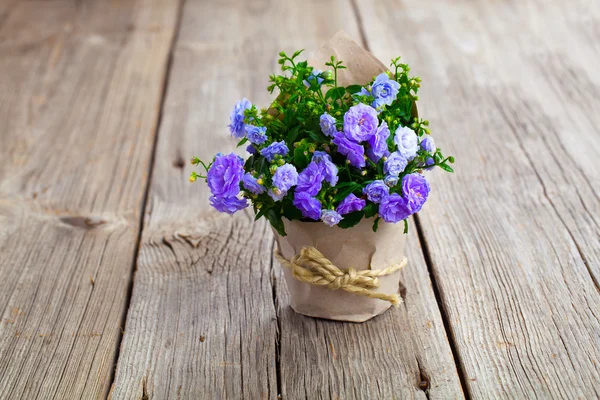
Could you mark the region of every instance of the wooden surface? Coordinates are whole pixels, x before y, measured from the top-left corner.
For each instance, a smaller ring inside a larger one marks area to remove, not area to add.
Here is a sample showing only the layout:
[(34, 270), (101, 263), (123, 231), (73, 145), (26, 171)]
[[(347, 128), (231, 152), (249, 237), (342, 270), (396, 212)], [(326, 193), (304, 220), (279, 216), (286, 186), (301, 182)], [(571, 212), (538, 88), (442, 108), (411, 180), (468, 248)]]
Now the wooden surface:
[[(0, 2), (0, 308), (0, 398), (227, 399), (366, 398), (598, 398), (600, 393), (600, 93), (600, 6), (594, 2), (495, 1), (415, 2), (384, 0), (271, 1), (129, 0), (107, 3), (91, 1)], [(412, 223), (407, 252), (410, 264), (402, 273), (403, 305), (361, 325), (332, 322), (297, 315), (291, 310), (279, 265), (272, 259), (273, 240), (269, 226), (246, 211), (231, 218), (209, 209), (205, 185), (188, 183), (190, 155), (205, 157), (235, 148), (225, 127), (232, 104), (242, 96), (266, 106), (268, 75), (277, 69), (277, 52), (305, 48), (310, 53), (341, 28), (385, 62), (399, 54), (423, 80), (419, 112), (430, 121), (437, 143), (457, 159), (455, 176), (432, 172), (432, 198)]]

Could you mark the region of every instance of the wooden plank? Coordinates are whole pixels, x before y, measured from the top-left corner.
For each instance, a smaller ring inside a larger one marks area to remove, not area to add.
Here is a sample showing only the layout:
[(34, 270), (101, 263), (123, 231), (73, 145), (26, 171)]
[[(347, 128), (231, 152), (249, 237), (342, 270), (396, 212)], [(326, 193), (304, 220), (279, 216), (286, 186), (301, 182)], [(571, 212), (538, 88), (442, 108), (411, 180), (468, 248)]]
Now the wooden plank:
[(355, 398), (362, 399), (376, 398), (387, 399), (395, 398), (446, 399), (464, 398), (442, 319), (431, 285), (427, 268), (416, 233), (416, 227), (411, 223), (406, 249), (409, 264), (402, 272), (400, 292), (404, 300), (404, 304), (362, 324), (334, 322), (306, 317), (295, 313), (289, 306), (289, 298), (279, 264), (275, 265), (276, 283), (281, 335), (281, 372), (282, 398), (339, 399)]
[(434, 195), (419, 217), (436, 280), (469, 393), (475, 398), (522, 398), (537, 397), (594, 398), (600, 396), (600, 300), (598, 282), (600, 246), (600, 189), (599, 170), (600, 144), (597, 112), (600, 105), (599, 77), (592, 65), (599, 65), (597, 42), (592, 34), (600, 19), (599, 6), (588, 2), (546, 3), (531, 0), (522, 2), (453, 2), (451, 6), (426, 2), (408, 5), (403, 2), (359, 2), (365, 34), (375, 54), (385, 58), (401, 53), (423, 79), (421, 114), (429, 118), (439, 143), (458, 159), (456, 176), (433, 175)]
[[(415, 264), (406, 273), (408, 299), (406, 308), (391, 312), (370, 324), (361, 326), (321, 321), (294, 315), (285, 305), (287, 301), (281, 287), (273, 288), (273, 274), (279, 275), (279, 265), (272, 270), (272, 236), (265, 222), (254, 223), (250, 211), (231, 218), (216, 213), (207, 204), (208, 191), (204, 184), (190, 185), (186, 180), (191, 168), (185, 166), (191, 154), (209, 159), (218, 151), (227, 152), (235, 146), (227, 133), (228, 114), (234, 101), (244, 96), (261, 105), (267, 105), (271, 97), (266, 90), (268, 75), (277, 69), (277, 52), (305, 47), (312, 51), (341, 28), (357, 38), (359, 34), (352, 9), (344, 0), (300, 5), (292, 1), (269, 1), (259, 4), (231, 1), (187, 2), (185, 6), (164, 108), (136, 278), (115, 380), (114, 399), (145, 395), (152, 398), (275, 398), (281, 390), (288, 399), (299, 393), (312, 398), (328, 392), (329, 388), (299, 387), (299, 379), (320, 382), (322, 368), (330, 368), (326, 357), (323, 366), (307, 365), (307, 371), (294, 372), (293, 368), (315, 352), (312, 338), (294, 342), (294, 336), (318, 323), (320, 343), (334, 343), (340, 365), (351, 363), (358, 380), (343, 377), (331, 367), (327, 383), (335, 393), (352, 395), (352, 385), (366, 382), (367, 377), (381, 373), (381, 360), (392, 362), (400, 371), (392, 371), (373, 382), (383, 388), (368, 387), (363, 393), (405, 393), (424, 398), (425, 392), (418, 388), (423, 376), (430, 376), (431, 393), (460, 398), (461, 392), (452, 356), (417, 243), (412, 239), (411, 258)], [(359, 353), (346, 338), (341, 343), (338, 339), (342, 326), (373, 338), (373, 344), (381, 348), (376, 352)]]
[(168, 52), (174, 31), (177, 3), (140, 0), (115, 3), (89, 2), (78, 7), (67, 1), (39, 2), (17, 2), (3, 9), (0, 18), (0, 118), (2, 122), (0, 153), (0, 277), (0, 392), (2, 398), (104, 398), (108, 392), (121, 333), (121, 325), (128, 300), (128, 290), (140, 226), (140, 213), (144, 198)]

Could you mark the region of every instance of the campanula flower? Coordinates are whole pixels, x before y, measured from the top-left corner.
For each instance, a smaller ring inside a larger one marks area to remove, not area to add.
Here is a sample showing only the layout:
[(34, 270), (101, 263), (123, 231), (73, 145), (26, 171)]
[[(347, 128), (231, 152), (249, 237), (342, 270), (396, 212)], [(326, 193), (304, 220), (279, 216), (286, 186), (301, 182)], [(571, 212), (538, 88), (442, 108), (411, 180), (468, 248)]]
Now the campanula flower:
[(314, 197), (305, 192), (296, 191), (294, 195), (293, 205), (302, 213), (303, 217), (315, 220), (319, 220), (321, 215), (321, 203)]
[(251, 125), (246, 125), (245, 128), (247, 135), (248, 139), (251, 143), (259, 145), (265, 142), (267, 139), (266, 130), (268, 129), (265, 127), (259, 127)]
[(407, 200), (407, 204), (412, 213), (419, 212), (427, 199), (430, 191), (430, 186), (426, 179), (421, 174), (413, 173), (403, 177), (402, 182), (403, 197)]
[(267, 159), (267, 161), (272, 162), (276, 155), (284, 156), (288, 154), (289, 150), (287, 146), (284, 141), (276, 142), (271, 144), (267, 147), (261, 150), (259, 153)]
[(244, 113), (246, 109), (251, 109), (252, 105), (248, 99), (244, 98), (235, 104), (234, 108), (230, 114), (230, 120), (231, 122), (228, 126), (232, 136), (236, 138), (240, 139), (246, 135), (244, 119), (245, 118)]
[(207, 180), (209, 188), (212, 194), (217, 197), (235, 197), (240, 191), (239, 185), (244, 173), (242, 160), (234, 152), (227, 155), (217, 155), (207, 173)]
[(381, 158), (381, 157), (388, 156), (389, 152), (387, 142), (390, 132), (387, 124), (384, 120), (377, 129), (375, 134), (370, 138), (368, 142), (370, 147), (367, 151), (367, 156), (373, 161), (377, 163)]
[(264, 185), (259, 184), (257, 179), (252, 175), (250, 173), (246, 173), (243, 178), (243, 181), (242, 181), (244, 188), (254, 194), (260, 194), (264, 193), (265, 189)]
[(389, 187), (381, 180), (376, 180), (364, 187), (362, 192), (367, 195), (368, 200), (372, 201), (374, 203), (380, 203), (384, 197), (388, 195), (389, 191)]
[(220, 197), (212, 195), (209, 198), (210, 203), (217, 211), (232, 214), (248, 206), (247, 200), (244, 198), (240, 199), (236, 197)]
[(321, 189), (324, 178), (324, 172), (322, 168), (315, 162), (311, 162), (304, 170), (300, 172), (298, 176), (298, 180), (296, 190), (306, 192), (312, 196), (316, 196)]
[(418, 139), (416, 133), (411, 129), (407, 127), (398, 127), (395, 133), (394, 141), (397, 146), (399, 153), (408, 161), (412, 160), (416, 155), (419, 147), (418, 143)]
[(374, 99), (373, 107), (378, 108), (384, 105), (391, 105), (396, 98), (399, 91), (400, 85), (397, 81), (393, 80), (385, 73), (380, 73), (376, 78), (372, 85), (371, 94)]
[(420, 145), (422, 149), (432, 154), (436, 152), (436, 147), (435, 143), (433, 139), (430, 135), (426, 135), (421, 141)]
[(298, 181), (298, 174), (296, 169), (293, 165), (289, 164), (285, 164), (282, 166), (278, 167), (276, 171), (273, 176), (273, 185), (278, 189), (283, 192), (287, 192), (290, 188), (296, 185)]
[(351, 194), (347, 196), (344, 200), (342, 200), (336, 209), (339, 214), (344, 215), (353, 212), (359, 211), (363, 209), (366, 205), (366, 200), (359, 198), (355, 195), (351, 193)]
[(312, 158), (312, 162), (317, 163), (322, 170), (324, 177), (325, 181), (332, 187), (336, 185), (338, 181), (338, 170), (337, 166), (333, 163), (330, 155), (325, 152), (321, 151), (315, 151)]
[(392, 223), (396, 223), (409, 217), (413, 213), (407, 203), (407, 200), (398, 194), (394, 193), (385, 197), (381, 202), (379, 206), (379, 215), (385, 222)]
[(332, 116), (327, 113), (325, 113), (320, 116), (320, 126), (321, 130), (325, 135), (330, 137), (334, 136), (337, 131), (336, 126), (336, 120)]
[(364, 157), (364, 147), (361, 145), (346, 138), (342, 132), (338, 132), (335, 136), (332, 142), (338, 146), (337, 151), (341, 154), (345, 156), (351, 165), (357, 168), (362, 168), (366, 165)]
[(323, 209), (321, 212), (321, 220), (326, 224), (331, 227), (338, 224), (343, 218), (339, 213), (334, 210), (327, 209)]
[(376, 110), (365, 104), (360, 103), (353, 106), (344, 114), (344, 132), (347, 138), (357, 143), (369, 140), (376, 132), (379, 123)]
[(388, 156), (384, 164), (384, 173), (391, 175), (396, 176), (403, 172), (407, 165), (407, 160), (401, 155), (399, 151), (397, 151)]

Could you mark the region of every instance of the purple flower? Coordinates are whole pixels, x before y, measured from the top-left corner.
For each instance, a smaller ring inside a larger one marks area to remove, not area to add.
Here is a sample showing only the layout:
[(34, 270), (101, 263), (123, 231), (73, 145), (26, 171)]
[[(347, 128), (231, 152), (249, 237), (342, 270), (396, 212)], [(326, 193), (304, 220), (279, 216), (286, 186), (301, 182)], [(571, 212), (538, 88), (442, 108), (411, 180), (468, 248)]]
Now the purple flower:
[(324, 79), (325, 78), (321, 77), (322, 71), (320, 70), (316, 70), (316, 69), (311, 72), (311, 74), (303, 82), (306, 87), (310, 87), (312, 84), (321, 85)]
[(239, 199), (236, 197), (219, 197), (214, 195), (209, 197), (210, 204), (216, 209), (220, 212), (224, 212), (230, 214), (232, 214), (248, 206), (248, 204), (245, 198)]
[(249, 173), (246, 173), (243, 178), (243, 186), (249, 191), (254, 194), (260, 194), (264, 193), (265, 189), (265, 187), (258, 183), (257, 179)]
[(396, 193), (384, 197), (379, 206), (379, 214), (385, 222), (392, 223), (396, 223), (409, 217), (412, 213), (409, 207), (405, 198)]
[(387, 140), (390, 134), (390, 132), (387, 124), (384, 120), (377, 130), (375, 134), (370, 138), (368, 142), (370, 147), (367, 151), (367, 155), (372, 161), (377, 162), (379, 161), (381, 157), (386, 156), (390, 153), (389, 152), (387, 144)]
[(242, 161), (236, 154), (232, 153), (227, 155), (217, 155), (217, 156), (208, 171), (207, 178), (209, 188), (212, 194), (217, 197), (235, 197), (240, 191), (239, 185), (244, 173)]
[(231, 122), (228, 126), (232, 136), (239, 139), (245, 136), (244, 111), (247, 109), (251, 109), (252, 105), (245, 97), (240, 101), (236, 102), (234, 108), (230, 114), (230, 120)]
[(407, 204), (412, 213), (419, 212), (427, 199), (430, 191), (430, 187), (426, 179), (421, 174), (413, 173), (403, 177), (402, 182), (402, 187), (403, 195), (407, 202)]
[(398, 152), (408, 161), (412, 160), (416, 156), (419, 145), (418, 144), (418, 139), (416, 133), (411, 129), (407, 127), (398, 127), (395, 133), (394, 141), (398, 148)]
[(312, 162), (314, 162), (318, 164), (322, 171), (326, 182), (332, 187), (336, 185), (338, 181), (338, 169), (336, 165), (332, 161), (330, 155), (325, 152), (321, 151), (315, 151), (312, 158)]
[(293, 165), (289, 164), (285, 164), (282, 166), (278, 167), (276, 171), (273, 176), (273, 183), (276, 188), (283, 192), (287, 192), (290, 188), (296, 185), (298, 181), (298, 174), (296, 169)]
[(396, 98), (400, 87), (400, 84), (394, 80), (390, 79), (387, 73), (380, 73), (376, 78), (372, 85), (371, 94), (374, 99), (373, 107), (378, 108), (384, 105), (391, 105)]
[(346, 156), (350, 163), (352, 165), (357, 168), (362, 168), (366, 165), (364, 157), (364, 150), (363, 146), (352, 141), (346, 138), (342, 132), (338, 132), (335, 136), (332, 142), (338, 146), (337, 151), (341, 154)]
[(268, 194), (275, 202), (280, 201), (287, 195), (287, 191), (282, 191), (277, 188), (273, 188), (268, 190)]
[(321, 212), (321, 220), (326, 224), (331, 227), (338, 224), (343, 218), (339, 213), (333, 210), (327, 209), (323, 209)]
[(347, 137), (357, 143), (369, 140), (376, 132), (379, 123), (376, 110), (371, 107), (361, 103), (353, 106), (344, 114), (344, 132)]
[(432, 157), (428, 157), (425, 162), (424, 165), (426, 170), (430, 170), (434, 168), (432, 167), (435, 163), (434, 159)]
[(401, 152), (396, 151), (389, 156), (384, 163), (384, 167), (383, 171), (387, 174), (397, 176), (404, 171), (407, 165), (407, 160), (399, 153)]
[(267, 147), (261, 150), (260, 153), (263, 156), (270, 162), (274, 160), (276, 155), (284, 156), (288, 154), (289, 150), (287, 146), (283, 140), (279, 142), (275, 142), (271, 144)]
[(256, 148), (252, 145), (251, 144), (247, 146), (246, 149), (247, 152), (254, 155), (258, 154), (258, 152)]
[(320, 120), (320, 126), (321, 130), (326, 136), (330, 136), (330, 137), (334, 136), (337, 131), (336, 126), (336, 120), (332, 116), (327, 113), (325, 113), (321, 115)]
[(390, 187), (392, 187), (396, 186), (399, 180), (399, 178), (398, 176), (390, 175), (386, 175), (384, 179), (385, 184)]
[(264, 143), (267, 139), (266, 130), (268, 129), (265, 127), (259, 127), (251, 125), (246, 125), (245, 128), (247, 135), (249, 141), (254, 144), (260, 144)]
[(316, 196), (321, 189), (324, 176), (323, 169), (315, 162), (311, 162), (298, 176), (298, 180), (296, 190), (308, 193), (312, 196)]
[(421, 148), (428, 152), (432, 154), (436, 152), (436, 147), (435, 143), (433, 139), (430, 135), (426, 135), (422, 140), (420, 144)]
[(364, 187), (362, 192), (367, 195), (368, 200), (372, 201), (374, 203), (380, 203), (384, 197), (388, 195), (389, 191), (389, 187), (381, 180), (376, 180)]
[(296, 191), (294, 195), (293, 205), (299, 210), (305, 218), (309, 218), (315, 220), (319, 220), (321, 215), (321, 203), (314, 197), (305, 192)]
[(351, 193), (345, 199), (341, 201), (336, 210), (339, 214), (344, 215), (353, 212), (359, 211), (363, 209), (366, 205), (366, 200), (359, 198), (355, 195)]

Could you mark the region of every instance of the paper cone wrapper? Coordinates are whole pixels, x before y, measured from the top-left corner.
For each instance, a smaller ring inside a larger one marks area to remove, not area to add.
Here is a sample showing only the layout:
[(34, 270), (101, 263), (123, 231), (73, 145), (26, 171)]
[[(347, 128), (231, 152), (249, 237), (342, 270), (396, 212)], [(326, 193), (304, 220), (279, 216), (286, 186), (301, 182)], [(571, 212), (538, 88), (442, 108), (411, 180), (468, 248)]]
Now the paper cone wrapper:
[[(291, 221), (283, 219), (287, 236), (282, 237), (275, 232), (278, 250), (288, 261), (305, 246), (313, 246), (318, 250), (336, 266), (341, 269), (353, 268), (357, 270), (372, 269), (382, 269), (391, 265), (400, 264), (404, 258), (405, 236), (403, 224), (388, 224), (381, 221), (377, 232), (372, 231), (373, 219), (364, 219), (357, 225), (349, 229), (328, 226), (321, 222), (311, 222)], [(325, 286), (312, 285), (295, 279), (290, 269), (282, 266), (285, 279), (291, 300), (290, 305), (296, 312), (309, 316), (342, 321), (363, 322), (386, 311), (392, 304), (386, 301), (363, 296), (340, 289), (332, 290)], [(388, 294), (398, 293), (399, 288), (400, 270), (391, 274), (379, 277), (380, 286), (376, 291)]]

